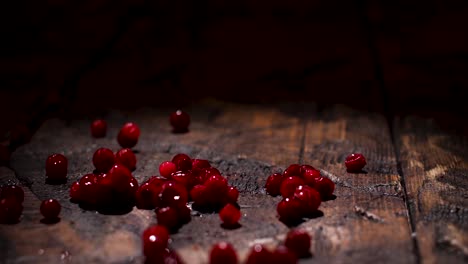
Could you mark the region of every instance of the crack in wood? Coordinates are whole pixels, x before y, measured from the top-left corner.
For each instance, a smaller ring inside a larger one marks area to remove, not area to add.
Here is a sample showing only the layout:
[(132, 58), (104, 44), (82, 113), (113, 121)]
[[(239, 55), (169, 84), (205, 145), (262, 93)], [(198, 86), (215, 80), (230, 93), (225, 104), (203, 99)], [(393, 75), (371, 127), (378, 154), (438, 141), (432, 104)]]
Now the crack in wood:
[(357, 215), (362, 217), (373, 222), (377, 222), (381, 223), (385, 222), (383, 218), (380, 217), (375, 214), (370, 212), (367, 210), (363, 208), (358, 206), (354, 206), (354, 210)]

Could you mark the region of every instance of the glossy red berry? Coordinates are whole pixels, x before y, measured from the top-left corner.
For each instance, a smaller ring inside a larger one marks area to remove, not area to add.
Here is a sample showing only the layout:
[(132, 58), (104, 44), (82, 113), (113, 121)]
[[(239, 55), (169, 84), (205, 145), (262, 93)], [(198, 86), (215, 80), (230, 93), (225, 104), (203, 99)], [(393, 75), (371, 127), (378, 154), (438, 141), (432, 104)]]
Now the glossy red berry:
[(176, 169), (179, 171), (186, 171), (192, 169), (192, 162), (191, 158), (187, 155), (185, 154), (178, 154), (173, 157), (172, 162), (176, 165)]
[(24, 192), (22, 188), (20, 186), (16, 185), (5, 185), (0, 188), (0, 200), (5, 198), (10, 199), (8, 198), (13, 198), (17, 200), (18, 202), (22, 203), (24, 200)]
[(188, 129), (190, 122), (190, 118), (189, 114), (180, 110), (178, 110), (170, 114), (170, 123), (173, 128), (174, 133), (175, 132), (184, 132), (188, 131)]
[(210, 254), (210, 264), (236, 264), (238, 263), (238, 259), (237, 254), (232, 245), (226, 242), (219, 242), (212, 247)]
[(135, 195), (136, 203), (137, 208), (142, 209), (154, 209), (156, 205), (155, 205), (152, 198), (158, 196), (161, 191), (161, 187), (155, 184), (151, 184), (147, 182), (141, 185), (138, 189)]
[(172, 181), (168, 181), (162, 185), (162, 189), (159, 195), (159, 199), (160, 199), (159, 205), (164, 207), (169, 206), (174, 207), (182, 205), (185, 205), (188, 201), (188, 193), (185, 187), (179, 183)]
[(75, 182), (71, 185), (70, 190), (70, 199), (74, 202), (79, 202), (81, 200), (80, 195), (80, 184), (79, 182)]
[(164, 252), (168, 245), (169, 237), (169, 233), (168, 229), (164, 226), (160, 225), (153, 225), (145, 230), (142, 235), (143, 245), (143, 254), (147, 257), (155, 259), (163, 255)]
[(289, 198), (285, 198), (277, 204), (277, 212), (279, 216), (281, 221), (287, 225), (297, 223), (302, 219), (303, 215), (302, 206), (301, 201), (294, 197), (294, 196)]
[(284, 179), (284, 177), (283, 175), (279, 173), (275, 173), (275, 174), (270, 175), (267, 179), (265, 186), (266, 192), (272, 196), (276, 196), (280, 194), (280, 188), (282, 183)]
[(239, 196), (239, 192), (237, 188), (229, 185), (227, 195), (227, 199), (229, 203), (236, 204)]
[(106, 136), (107, 129), (107, 125), (106, 121), (101, 119), (98, 119), (93, 121), (90, 128), (91, 131), (91, 135), (95, 138), (101, 138)]
[(105, 173), (109, 171), (115, 163), (115, 156), (113, 152), (109, 149), (105, 148), (100, 148), (94, 152), (92, 162), (93, 160), (93, 164), (98, 172), (103, 172)]
[(291, 177), (286, 177), (281, 184), (280, 188), (280, 192), (283, 197), (284, 198), (291, 197), (294, 193), (297, 187), (305, 184), (304, 180), (302, 178), (295, 176), (289, 176)]
[(97, 176), (94, 174), (87, 174), (82, 177), (79, 182), (80, 201), (91, 205), (95, 205), (99, 202), (100, 192), (100, 187), (99, 185)]
[(172, 230), (179, 226), (179, 220), (177, 210), (171, 207), (164, 207), (162, 208), (161, 208), (156, 211), (157, 221), (158, 224), (167, 227), (167, 229)]
[(287, 235), (285, 242), (285, 246), (296, 254), (299, 258), (306, 257), (310, 255), (311, 239), (310, 235), (306, 232), (301, 230), (291, 230)]
[(329, 179), (325, 177), (318, 177), (320, 178), (316, 178), (313, 184), (311, 187), (318, 191), (320, 193), (322, 200), (325, 200), (330, 198), (331, 197), (332, 197), (335, 187), (335, 186), (334, 182)]
[(66, 179), (67, 172), (68, 168), (68, 161), (66, 157), (64, 155), (60, 154), (54, 154), (50, 156), (49, 156), (46, 161), (46, 175), (48, 180), (55, 181), (62, 181)]
[(246, 264), (255, 264), (272, 263), (273, 259), (273, 254), (266, 248), (259, 244), (253, 246), (247, 259)]
[(53, 199), (47, 199), (42, 202), (40, 207), (40, 211), (46, 220), (52, 220), (57, 219), (59, 215), (61, 210), (61, 206), (59, 202), (57, 200)]
[(160, 164), (159, 169), (160, 175), (167, 178), (171, 176), (171, 174), (176, 172), (177, 170), (176, 166), (173, 162), (169, 161), (165, 161)]
[(301, 210), (304, 216), (305, 215), (310, 215), (317, 211), (321, 203), (321, 198), (319, 193), (314, 189), (310, 187), (305, 185), (302, 185), (297, 187), (295, 191), (294, 196), (296, 198), (300, 201), (302, 205), (302, 209)]
[(190, 194), (190, 196), (192, 200), (193, 200), (195, 204), (200, 206), (204, 206), (206, 205), (208, 201), (206, 191), (206, 186), (202, 185), (196, 185), (191, 189)]
[(123, 165), (129, 169), (130, 171), (134, 171), (136, 168), (137, 160), (135, 155), (132, 150), (128, 148), (125, 148), (118, 151), (115, 156), (116, 160), (116, 162)]
[(192, 177), (190, 169), (189, 171), (178, 171), (174, 173), (171, 174), (170, 179), (181, 184), (187, 188), (189, 188), (190, 182)]
[(204, 184), (206, 186), (206, 190), (205, 190), (207, 197), (208, 203), (215, 206), (222, 205), (226, 202), (227, 202), (227, 196), (228, 188), (227, 181), (224, 177), (216, 175), (214, 175), (209, 178), (208, 178)]
[(200, 159), (193, 159), (192, 162), (192, 169), (206, 169), (211, 167), (211, 166), (208, 160)]
[(124, 166), (120, 164), (115, 164), (109, 171), (108, 176), (108, 180), (105, 181), (105, 184), (110, 184), (111, 188), (120, 193), (123, 193), (127, 191), (129, 186), (130, 181), (133, 177), (130, 171)]
[(22, 213), (23, 209), (22, 203), (13, 198), (5, 198), (0, 200), (0, 223), (8, 224), (17, 223)]
[(228, 226), (233, 226), (237, 224), (241, 217), (241, 213), (239, 209), (233, 205), (231, 204), (227, 204), (220, 210), (219, 214), (220, 218), (225, 225)]
[(305, 165), (301, 165), (300, 168), (300, 172), (303, 177), (305, 173), (309, 170), (315, 170), (315, 168), (313, 166), (304, 164)]
[(284, 172), (283, 174), (285, 178), (287, 177), (296, 176), (300, 177), (301, 175), (301, 165), (297, 164), (291, 164)]
[(273, 253), (274, 261), (273, 263), (284, 264), (296, 264), (298, 261), (298, 259), (295, 253), (287, 248), (286, 246), (281, 245), (277, 247)]
[(322, 177), (320, 171), (315, 169), (308, 169), (304, 171), (302, 176), (306, 185), (313, 186), (314, 182), (317, 180), (315, 179)]
[(364, 156), (362, 154), (358, 153), (353, 153), (346, 157), (345, 161), (345, 165), (348, 171), (353, 172), (360, 172), (366, 164), (366, 160)]
[(117, 140), (121, 147), (124, 148), (133, 148), (138, 142), (138, 141), (140, 134), (140, 130), (138, 126), (134, 123), (126, 123), (121, 129), (118, 135)]

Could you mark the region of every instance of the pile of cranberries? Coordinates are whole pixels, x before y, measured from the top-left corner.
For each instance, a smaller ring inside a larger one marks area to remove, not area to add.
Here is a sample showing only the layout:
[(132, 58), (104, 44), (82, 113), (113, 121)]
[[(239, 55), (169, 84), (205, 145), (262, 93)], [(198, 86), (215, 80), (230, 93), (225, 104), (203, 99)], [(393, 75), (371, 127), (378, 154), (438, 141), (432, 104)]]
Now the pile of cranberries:
[(15, 185), (6, 185), (1, 187), (0, 188), (0, 223), (5, 224), (12, 224), (18, 222), (23, 210), (24, 193), (23, 189), (19, 186)]

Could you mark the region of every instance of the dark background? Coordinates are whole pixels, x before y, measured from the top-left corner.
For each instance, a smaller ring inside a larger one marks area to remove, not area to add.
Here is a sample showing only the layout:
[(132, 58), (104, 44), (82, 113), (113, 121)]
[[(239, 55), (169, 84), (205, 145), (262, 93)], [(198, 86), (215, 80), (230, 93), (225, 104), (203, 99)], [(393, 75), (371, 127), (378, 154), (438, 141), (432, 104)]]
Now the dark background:
[(110, 108), (130, 108), (167, 105), (178, 107), (209, 97), (244, 103), (267, 103), (281, 101), (308, 101), (317, 103), (319, 108), (332, 104), (339, 103), (363, 110), (380, 112), (388, 116), (416, 114), (464, 125), (465, 121), (468, 78), (468, 2), (460, 0), (414, 1), (377, 1), (297, 0), (293, 1), (261, 0), (254, 1), (196, 0), (131, 1), (127, 0), (49, 0), (45, 1), (4, 1), (0, 8), (1, 47), (0, 52), (0, 107), (2, 122), (0, 130), (2, 141), (25, 137), (37, 128), (43, 119), (57, 115), (68, 118), (98, 114)]

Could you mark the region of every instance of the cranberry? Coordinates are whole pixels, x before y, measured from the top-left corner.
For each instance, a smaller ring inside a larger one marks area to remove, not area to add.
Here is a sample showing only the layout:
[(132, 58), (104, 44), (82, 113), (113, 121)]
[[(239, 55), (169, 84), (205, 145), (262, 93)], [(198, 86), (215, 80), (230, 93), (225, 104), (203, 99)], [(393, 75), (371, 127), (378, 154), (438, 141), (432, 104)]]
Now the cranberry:
[(227, 198), (228, 202), (233, 204), (237, 203), (238, 198), (239, 196), (239, 192), (237, 188), (232, 186), (230, 186), (228, 187)]
[(210, 264), (236, 264), (238, 263), (238, 259), (237, 254), (232, 245), (226, 242), (220, 242), (213, 246), (211, 250), (210, 255)]
[(121, 147), (124, 148), (130, 148), (134, 147), (137, 143), (140, 135), (140, 130), (138, 126), (134, 123), (126, 123), (121, 129), (118, 135), (117, 140)]
[(203, 206), (207, 204), (207, 201), (206, 186), (202, 185), (195, 185), (190, 192), (190, 196), (196, 205)]
[(95, 138), (101, 138), (106, 136), (107, 129), (107, 125), (106, 121), (101, 119), (98, 119), (93, 121), (90, 128), (91, 131), (91, 135)]
[(110, 170), (115, 163), (115, 158), (114, 154), (110, 149), (104, 148), (99, 148), (99, 149), (95, 151), (92, 161), (97, 171), (106, 173)]
[(222, 208), (219, 213), (220, 218), (226, 226), (233, 226), (237, 224), (241, 217), (241, 213), (239, 209), (233, 205), (232, 204), (228, 204)]
[(188, 127), (190, 123), (190, 117), (187, 113), (180, 110), (178, 110), (170, 114), (170, 123), (173, 128), (174, 133), (175, 132), (184, 132), (188, 131)]
[(301, 185), (296, 188), (294, 195), (294, 197), (301, 201), (303, 209), (301, 210), (305, 215), (309, 215), (313, 214), (317, 210), (321, 203), (321, 198), (319, 193), (314, 189), (310, 187), (305, 185)]
[(335, 188), (335, 184), (329, 179), (325, 177), (318, 177), (320, 178), (316, 178), (313, 184), (312, 188), (316, 189), (320, 194), (323, 201), (324, 200), (329, 199), (333, 194)]
[(174, 208), (176, 209), (178, 217), (180, 224), (185, 224), (191, 221), (191, 212), (190, 208), (186, 205), (178, 205), (178, 206)]
[(147, 257), (151, 258), (155, 258), (163, 254), (164, 250), (167, 248), (168, 244), (169, 237), (169, 233), (166, 227), (161, 225), (153, 225), (145, 230), (142, 235), (143, 245), (143, 254)]
[(115, 156), (116, 160), (116, 163), (122, 164), (123, 165), (129, 169), (130, 171), (134, 171), (136, 169), (136, 165), (137, 161), (136, 157), (132, 150), (128, 148), (125, 148), (118, 151)]
[(188, 195), (187, 191), (185, 187), (179, 183), (172, 181), (168, 181), (162, 185), (162, 189), (159, 195), (160, 203), (161, 206), (170, 206), (185, 205), (188, 201)]
[(0, 188), (0, 199), (9, 198), (13, 198), (17, 200), (18, 202), (22, 203), (24, 200), (24, 192), (22, 188), (20, 186), (16, 185), (7, 185)]
[(252, 248), (250, 254), (249, 254), (247, 259), (246, 264), (256, 264), (271, 263), (273, 259), (273, 257), (272, 252), (271, 252), (266, 248), (259, 244), (252, 246)]
[(299, 258), (310, 256), (311, 239), (310, 235), (306, 232), (301, 230), (291, 230), (287, 235), (285, 242), (285, 246), (296, 254)]
[(70, 197), (72, 201), (77, 202), (81, 200), (80, 193), (80, 184), (79, 182), (75, 182), (71, 185), (70, 190)]
[(173, 157), (172, 162), (175, 164), (178, 171), (186, 171), (191, 169), (192, 167), (192, 161), (190, 157), (188, 155), (184, 154), (178, 154)]
[(44, 216), (45, 220), (52, 220), (57, 219), (59, 214), (61, 210), (61, 206), (59, 202), (57, 200), (53, 199), (47, 199), (49, 200), (45, 200), (41, 203), (40, 210), (41, 214)]
[(23, 206), (22, 206), (21, 202), (20, 202), (13, 198), (5, 198), (0, 200), (0, 223), (2, 223), (9, 224), (18, 222), (23, 210)]
[(179, 224), (179, 220), (177, 210), (171, 207), (164, 207), (162, 208), (161, 208), (156, 211), (157, 221), (159, 225), (162, 225), (166, 227), (170, 230), (174, 230)]
[(211, 166), (208, 160), (200, 159), (193, 159), (192, 162), (192, 168), (195, 169), (206, 169), (211, 167)]
[(137, 208), (142, 209), (154, 209), (156, 205), (155, 205), (153, 201), (153, 197), (158, 196), (161, 190), (161, 187), (156, 185), (157, 184), (151, 184), (147, 182), (141, 185), (138, 189), (135, 195), (136, 203)]
[(281, 184), (280, 188), (280, 192), (284, 199), (285, 198), (292, 196), (294, 194), (295, 190), (298, 186), (303, 185), (305, 184), (303, 179), (296, 176), (292, 176), (285, 178)]
[(81, 178), (79, 183), (80, 201), (93, 205), (97, 205), (100, 195), (100, 187), (99, 185), (97, 176), (94, 174), (87, 174)]
[(293, 224), (299, 222), (302, 218), (303, 214), (302, 209), (302, 204), (300, 200), (293, 196), (289, 198), (285, 198), (277, 204), (277, 212), (279, 216), (281, 221), (288, 225)]
[(274, 263), (289, 264), (296, 264), (298, 261), (297, 257), (293, 251), (289, 250), (286, 246), (281, 245), (277, 247), (273, 253), (274, 259)]
[(207, 196), (208, 202), (212, 205), (219, 206), (217, 205), (222, 205), (226, 202), (228, 189), (227, 181), (224, 177), (216, 175), (214, 175), (209, 178), (208, 179), (204, 184), (206, 186), (206, 190), (205, 191)]
[(346, 166), (348, 171), (351, 172), (357, 172), (361, 171), (366, 164), (366, 160), (364, 156), (362, 154), (358, 153), (354, 153), (346, 157), (345, 162), (345, 166)]
[(309, 170), (315, 170), (315, 168), (313, 166), (304, 164), (305, 165), (301, 165), (300, 168), (300, 175), (303, 176), (304, 176), (305, 173)]
[(5, 145), (0, 145), (0, 166), (3, 165), (8, 165), (10, 160), (11, 155), (9, 150), (8, 147), (4, 146)]
[(276, 196), (280, 194), (280, 190), (281, 184), (282, 183), (284, 179), (283, 175), (279, 173), (275, 173), (275, 174), (270, 175), (267, 180), (265, 186), (267, 193), (273, 196)]
[(283, 174), (286, 179), (286, 177), (297, 176), (301, 176), (301, 166), (298, 164), (291, 164), (284, 172)]
[(167, 178), (170, 177), (171, 174), (177, 171), (176, 165), (173, 162), (169, 161), (165, 161), (160, 164), (159, 169), (160, 175)]
[(64, 155), (60, 154), (54, 154), (50, 156), (49, 156), (46, 161), (46, 175), (48, 180), (57, 181), (62, 181), (66, 179), (67, 172), (68, 166), (68, 161), (66, 157)]
[(181, 184), (186, 187), (189, 187), (189, 184), (192, 177), (191, 175), (191, 171), (184, 171), (186, 172), (180, 171), (174, 172), (176, 173), (171, 174), (170, 179)]
[(124, 166), (120, 164), (116, 164), (109, 170), (108, 177), (109, 180), (105, 180), (105, 184), (110, 184), (111, 188), (121, 193), (125, 192), (128, 189), (130, 181), (133, 177), (130, 171)]
[(305, 171), (304, 170), (303, 177), (305, 184), (310, 185), (308, 186), (313, 186), (313, 185), (317, 178), (318, 178), (322, 177), (320, 171), (315, 169), (309, 169)]

